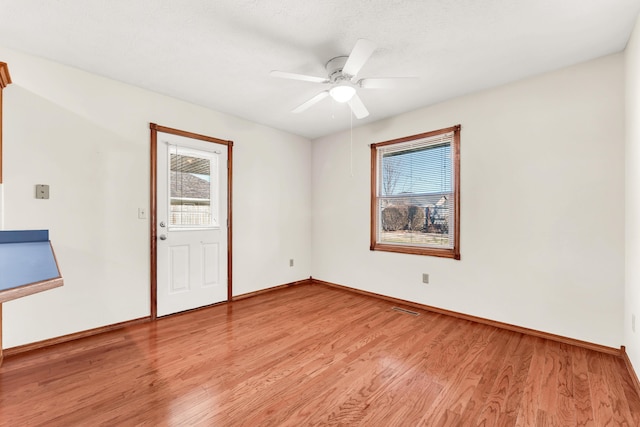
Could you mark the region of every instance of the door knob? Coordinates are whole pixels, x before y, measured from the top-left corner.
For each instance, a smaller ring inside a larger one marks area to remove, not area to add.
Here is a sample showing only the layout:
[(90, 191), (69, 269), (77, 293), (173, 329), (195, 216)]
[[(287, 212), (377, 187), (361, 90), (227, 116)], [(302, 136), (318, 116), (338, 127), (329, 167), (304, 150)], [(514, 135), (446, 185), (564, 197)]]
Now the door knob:
[(167, 238), (167, 236), (163, 234), (162, 233), (159, 237), (160, 240), (166, 240)]

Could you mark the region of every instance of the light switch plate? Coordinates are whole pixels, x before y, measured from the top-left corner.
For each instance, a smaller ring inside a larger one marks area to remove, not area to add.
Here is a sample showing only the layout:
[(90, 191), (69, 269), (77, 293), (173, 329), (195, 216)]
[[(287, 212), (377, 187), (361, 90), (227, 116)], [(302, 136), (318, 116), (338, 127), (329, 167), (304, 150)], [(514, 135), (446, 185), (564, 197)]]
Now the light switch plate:
[(36, 185), (36, 199), (49, 199), (49, 185), (48, 185), (38, 184), (40, 185)]

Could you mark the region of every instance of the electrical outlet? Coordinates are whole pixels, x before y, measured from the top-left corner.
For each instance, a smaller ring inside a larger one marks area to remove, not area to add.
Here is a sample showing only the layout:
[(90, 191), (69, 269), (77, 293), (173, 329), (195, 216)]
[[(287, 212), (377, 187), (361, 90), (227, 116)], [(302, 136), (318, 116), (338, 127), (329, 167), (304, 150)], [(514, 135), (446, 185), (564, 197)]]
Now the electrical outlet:
[(632, 314), (631, 319), (631, 323), (632, 331), (635, 332), (635, 321), (636, 319), (635, 314)]
[(290, 259), (289, 262), (289, 266), (292, 267), (294, 266), (294, 259)]
[(422, 281), (424, 284), (428, 284), (429, 282), (429, 274), (425, 273), (423, 273), (422, 277)]

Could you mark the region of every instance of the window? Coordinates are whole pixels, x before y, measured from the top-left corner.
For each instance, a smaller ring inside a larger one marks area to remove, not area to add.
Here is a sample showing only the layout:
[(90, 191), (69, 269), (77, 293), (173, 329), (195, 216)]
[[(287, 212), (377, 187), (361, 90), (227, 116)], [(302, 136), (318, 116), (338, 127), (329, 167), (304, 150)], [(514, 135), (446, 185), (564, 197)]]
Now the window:
[(379, 143), (371, 144), (371, 250), (376, 250), (445, 257), (460, 259), (459, 237), (460, 189), (459, 157), (460, 125), (453, 127)]
[(174, 229), (181, 228), (205, 228), (218, 226), (218, 216), (216, 198), (212, 197), (215, 181), (217, 164), (215, 154), (170, 145), (169, 151), (170, 159), (170, 199), (169, 226)]

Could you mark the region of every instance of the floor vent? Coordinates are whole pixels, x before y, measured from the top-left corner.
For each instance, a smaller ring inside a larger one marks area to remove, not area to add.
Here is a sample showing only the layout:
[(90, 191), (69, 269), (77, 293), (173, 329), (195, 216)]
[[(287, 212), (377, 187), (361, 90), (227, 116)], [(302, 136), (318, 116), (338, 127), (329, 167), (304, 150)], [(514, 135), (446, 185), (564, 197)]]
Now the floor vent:
[(394, 310), (398, 312), (403, 312), (401, 313), (409, 314), (414, 316), (418, 316), (419, 314), (420, 313), (416, 312), (406, 309), (398, 307), (392, 307), (392, 310)]

